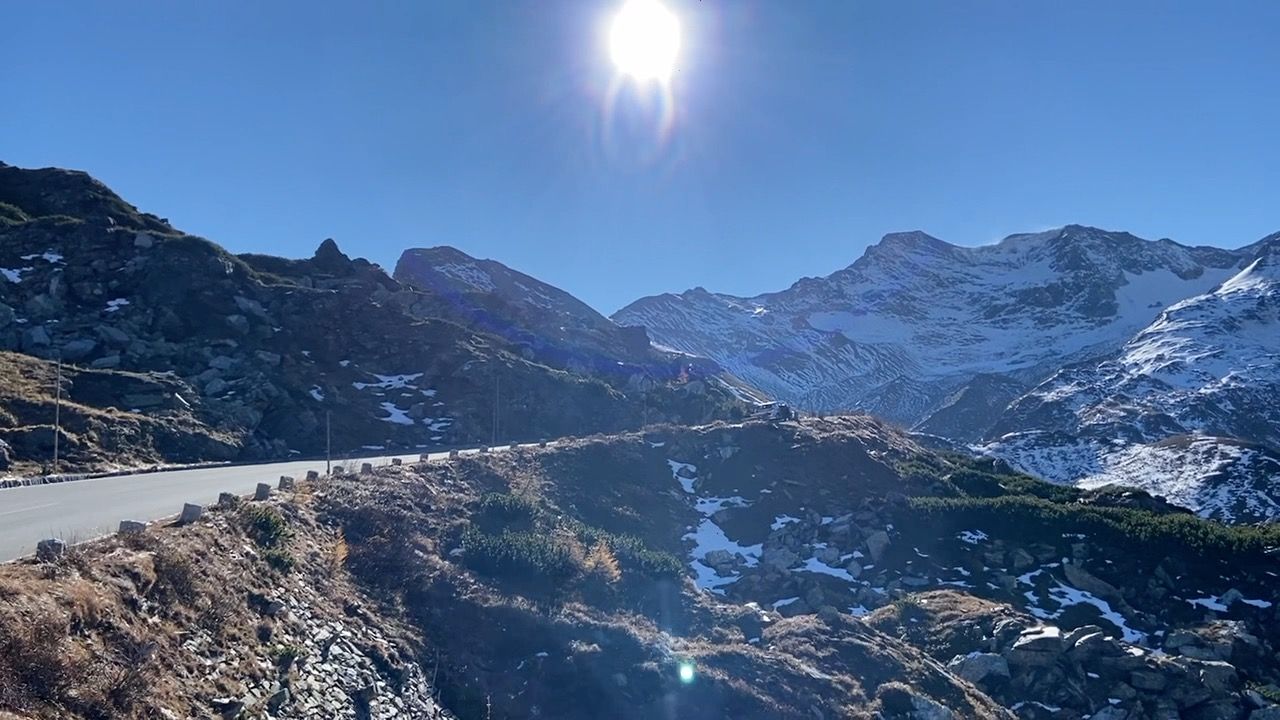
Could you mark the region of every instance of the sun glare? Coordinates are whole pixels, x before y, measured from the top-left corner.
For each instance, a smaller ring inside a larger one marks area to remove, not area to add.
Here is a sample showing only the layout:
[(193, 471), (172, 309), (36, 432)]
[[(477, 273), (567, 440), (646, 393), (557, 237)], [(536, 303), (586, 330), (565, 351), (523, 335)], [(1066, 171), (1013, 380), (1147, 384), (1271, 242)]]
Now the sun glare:
[(614, 18), (610, 29), (609, 40), (611, 58), (619, 72), (639, 81), (668, 81), (674, 69), (680, 46), (680, 24), (675, 14), (656, 0), (627, 0)]

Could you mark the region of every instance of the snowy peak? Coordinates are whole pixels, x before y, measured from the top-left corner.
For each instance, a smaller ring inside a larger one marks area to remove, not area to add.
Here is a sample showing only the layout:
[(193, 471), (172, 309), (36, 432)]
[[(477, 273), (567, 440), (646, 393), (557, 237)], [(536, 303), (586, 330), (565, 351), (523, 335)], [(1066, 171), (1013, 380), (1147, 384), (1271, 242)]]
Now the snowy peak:
[(1043, 232), (1010, 236), (996, 245), (959, 247), (918, 231), (887, 235), (850, 266), (823, 278), (805, 278), (784, 291), (744, 298), (697, 291), (641, 299), (614, 314), (616, 322), (645, 326), (657, 344), (712, 358), (756, 386), (800, 406), (826, 410), (873, 409), (899, 422), (915, 423), (976, 374), (1009, 375), (1018, 385), (1034, 384), (1063, 365), (1112, 352), (1176, 301), (1206, 292), (1236, 273), (1243, 258), (1238, 251), (1186, 247), (1170, 241), (1147, 241), (1128, 233), (1074, 225)]

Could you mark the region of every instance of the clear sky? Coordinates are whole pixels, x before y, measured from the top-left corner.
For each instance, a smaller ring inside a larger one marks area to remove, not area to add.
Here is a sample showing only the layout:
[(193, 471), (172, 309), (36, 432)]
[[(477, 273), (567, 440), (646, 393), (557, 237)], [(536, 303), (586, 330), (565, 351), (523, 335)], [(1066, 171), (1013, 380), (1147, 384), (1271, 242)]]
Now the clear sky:
[(607, 313), (642, 295), (694, 287), (744, 294), (782, 289), (803, 275), (825, 274), (847, 265), (886, 232), (920, 229), (957, 244), (983, 244), (1009, 234), (1077, 222), (1196, 244), (1242, 246), (1280, 227), (1280, 1), (1072, 1), (666, 0), (682, 22), (683, 44), (666, 105), (656, 91), (617, 82), (605, 41), (609, 19), (622, 0), (438, 0), (394, 2), (49, 2), (0, 3), (0, 160), (24, 166), (61, 166), (88, 170), (140, 207), (234, 250), (307, 257), (325, 236), (391, 269), (402, 248), (446, 244), (502, 262), (564, 288)]

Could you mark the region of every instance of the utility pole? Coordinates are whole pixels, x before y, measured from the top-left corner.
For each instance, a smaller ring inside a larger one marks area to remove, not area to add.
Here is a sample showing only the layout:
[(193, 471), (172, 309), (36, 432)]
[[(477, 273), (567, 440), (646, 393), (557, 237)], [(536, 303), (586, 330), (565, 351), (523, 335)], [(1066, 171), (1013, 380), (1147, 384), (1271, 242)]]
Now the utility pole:
[(498, 441), (499, 429), (500, 384), (500, 378), (495, 377), (495, 395), (493, 416), (492, 445), (496, 446)]
[(53, 449), (53, 474), (58, 474), (59, 466), (60, 413), (61, 395), (61, 376), (62, 362), (60, 354), (57, 361), (57, 366), (55, 390), (55, 423)]
[(326, 410), (326, 475), (331, 475), (331, 411)]

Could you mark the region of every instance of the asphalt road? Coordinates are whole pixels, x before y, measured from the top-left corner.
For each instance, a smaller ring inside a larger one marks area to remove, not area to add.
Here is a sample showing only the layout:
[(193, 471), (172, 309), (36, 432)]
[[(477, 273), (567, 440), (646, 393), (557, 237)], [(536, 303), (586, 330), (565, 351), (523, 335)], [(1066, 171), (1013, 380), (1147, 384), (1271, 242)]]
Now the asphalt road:
[[(324, 459), (267, 464), (218, 467), (142, 473), (0, 490), (0, 562), (7, 562), (34, 553), (36, 542), (55, 537), (74, 543), (92, 539), (115, 531), (121, 519), (153, 521), (178, 515), (184, 503), (213, 504), (221, 491), (249, 495), (261, 481), (276, 484), (281, 475), (291, 475), (301, 480), (309, 470), (325, 471)], [(380, 456), (335, 460), (334, 464), (358, 470), (360, 463), (389, 464), (392, 457), (398, 457), (407, 463), (418, 461), (420, 454), (395, 456)], [(430, 460), (446, 459), (448, 452), (430, 454)], [(503, 446), (492, 448), (497, 452), (508, 448)], [(462, 450), (463, 455), (477, 450)]]

